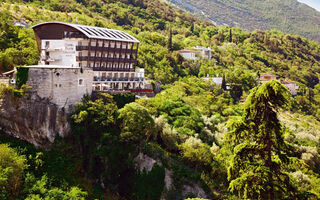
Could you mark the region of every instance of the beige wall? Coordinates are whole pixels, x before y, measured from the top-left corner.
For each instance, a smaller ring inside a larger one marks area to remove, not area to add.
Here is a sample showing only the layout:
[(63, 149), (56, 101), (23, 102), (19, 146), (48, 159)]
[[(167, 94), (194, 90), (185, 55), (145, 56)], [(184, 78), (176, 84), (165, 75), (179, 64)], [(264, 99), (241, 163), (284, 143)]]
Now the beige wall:
[[(93, 75), (93, 71), (89, 69), (85, 69), (82, 74), (80, 68), (34, 68), (30, 67), (29, 70), (29, 76), (27, 84), (31, 86), (33, 92), (37, 92), (38, 95), (43, 98), (47, 98), (53, 103), (57, 105), (62, 108), (63, 107), (67, 109), (69, 108), (69, 106), (81, 101), (81, 98), (86, 94), (91, 94), (92, 90)], [(79, 85), (79, 79), (82, 79), (82, 85)]]

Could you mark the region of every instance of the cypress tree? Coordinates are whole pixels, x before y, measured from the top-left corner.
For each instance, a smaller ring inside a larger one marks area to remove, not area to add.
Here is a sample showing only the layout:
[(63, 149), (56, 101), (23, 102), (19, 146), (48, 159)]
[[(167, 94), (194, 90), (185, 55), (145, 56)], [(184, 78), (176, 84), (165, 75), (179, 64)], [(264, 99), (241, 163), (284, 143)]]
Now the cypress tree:
[(228, 178), (230, 182), (229, 189), (232, 192), (237, 191), (240, 198), (247, 199), (295, 199), (295, 189), (292, 185), (288, 176), (285, 170), (290, 161), (289, 154), (294, 150), (283, 139), (284, 129), (277, 116), (278, 109), (286, 106), (288, 102), (288, 98), (289, 94), (288, 89), (277, 80), (273, 80), (253, 89), (246, 101), (244, 105), (244, 113), (242, 117), (231, 119), (228, 124), (231, 131), (227, 134), (227, 138), (233, 148), (233, 156), (228, 171)]
[(232, 39), (232, 28), (230, 28), (229, 31), (229, 42), (232, 43), (233, 42)]
[(193, 34), (194, 30), (194, 22), (192, 22), (190, 29), (190, 30)]
[(226, 85), (225, 74), (223, 74), (223, 77), (221, 87), (223, 90), (226, 90)]
[(167, 49), (170, 51), (172, 51), (172, 30), (170, 26), (169, 31), (169, 35), (167, 45)]

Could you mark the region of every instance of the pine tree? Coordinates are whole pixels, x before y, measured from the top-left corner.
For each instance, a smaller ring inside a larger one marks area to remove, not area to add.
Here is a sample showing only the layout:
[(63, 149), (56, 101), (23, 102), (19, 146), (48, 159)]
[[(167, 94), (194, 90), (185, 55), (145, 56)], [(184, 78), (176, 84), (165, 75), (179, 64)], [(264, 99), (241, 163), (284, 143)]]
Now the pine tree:
[(191, 25), (190, 30), (192, 34), (194, 31), (194, 22), (192, 22)]
[(233, 156), (228, 171), (228, 178), (230, 182), (229, 189), (232, 192), (237, 191), (240, 198), (249, 199), (286, 199), (284, 198), (294, 199), (295, 193), (295, 189), (290, 182), (289, 176), (286, 174), (285, 169), (290, 160), (289, 154), (293, 149), (284, 141), (283, 137), (284, 129), (277, 116), (278, 109), (286, 106), (288, 102), (288, 92), (287, 88), (277, 81), (273, 80), (253, 89), (244, 105), (244, 113), (242, 117), (230, 120), (228, 125), (231, 130), (227, 135), (227, 139), (233, 147)]
[(169, 35), (168, 39), (167, 48), (169, 51), (172, 51), (172, 30), (170, 26), (169, 31)]
[(232, 28), (230, 28), (229, 31), (229, 42), (232, 43), (233, 42), (232, 37)]
[(221, 88), (224, 90), (226, 90), (226, 85), (225, 74), (224, 73), (222, 79)]

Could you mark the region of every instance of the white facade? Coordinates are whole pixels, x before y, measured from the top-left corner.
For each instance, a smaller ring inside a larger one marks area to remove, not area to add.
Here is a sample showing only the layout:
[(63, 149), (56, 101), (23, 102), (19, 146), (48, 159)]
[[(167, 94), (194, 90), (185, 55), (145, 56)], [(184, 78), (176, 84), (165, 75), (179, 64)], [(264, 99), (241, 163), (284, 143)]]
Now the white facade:
[(213, 82), (218, 86), (222, 85), (223, 79), (222, 77), (217, 77), (219, 76), (215, 77), (211, 77), (207, 76), (208, 77), (204, 77), (202, 78), (203, 80)]
[(181, 56), (182, 56), (187, 59), (193, 60), (197, 60), (201, 59), (199, 57), (199, 53), (195, 51), (189, 50), (180, 50), (179, 52)]
[(79, 56), (79, 52), (76, 51), (76, 46), (80, 43), (88, 43), (88, 41), (83, 39), (65, 39), (61, 40), (42, 40), (41, 43), (41, 57), (40, 64), (43, 65), (57, 65), (62, 66), (79, 67), (79, 62), (76, 61), (76, 57)]
[(198, 60), (202, 59), (211, 60), (212, 58), (212, 49), (210, 47), (206, 48), (201, 46), (196, 46), (192, 49), (195, 49), (193, 50), (184, 49), (179, 51), (180, 55), (187, 59), (194, 60)]
[(47, 98), (53, 103), (57, 105), (62, 108), (63, 107), (67, 109), (69, 108), (69, 106), (81, 101), (82, 97), (86, 94), (91, 94), (93, 81), (92, 80), (93, 75), (93, 71), (89, 69), (85, 69), (83, 70), (77, 67), (59, 66), (49, 65), (37, 65), (35, 66), (28, 66), (29, 69), (27, 85), (31, 86), (31, 91), (36, 92), (39, 96), (43, 98)]
[(292, 95), (297, 95), (299, 87), (295, 82), (289, 81), (281, 81), (281, 83), (287, 87)]
[(206, 48), (202, 46), (196, 46), (195, 45), (194, 50), (196, 50), (200, 52), (200, 56), (205, 59), (211, 60), (212, 58), (212, 49), (209, 47)]

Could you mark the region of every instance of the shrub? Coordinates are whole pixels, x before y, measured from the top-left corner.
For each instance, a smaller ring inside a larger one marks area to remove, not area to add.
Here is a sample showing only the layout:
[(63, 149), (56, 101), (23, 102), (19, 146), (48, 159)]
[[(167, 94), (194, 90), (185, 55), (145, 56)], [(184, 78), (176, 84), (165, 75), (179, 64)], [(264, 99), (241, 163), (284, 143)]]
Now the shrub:
[(23, 156), (18, 155), (16, 151), (5, 144), (0, 144), (0, 197), (4, 198), (5, 199), (14, 199), (18, 196), (21, 184), (22, 184), (22, 178), (24, 170), (26, 167), (26, 158)]

